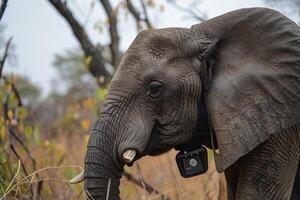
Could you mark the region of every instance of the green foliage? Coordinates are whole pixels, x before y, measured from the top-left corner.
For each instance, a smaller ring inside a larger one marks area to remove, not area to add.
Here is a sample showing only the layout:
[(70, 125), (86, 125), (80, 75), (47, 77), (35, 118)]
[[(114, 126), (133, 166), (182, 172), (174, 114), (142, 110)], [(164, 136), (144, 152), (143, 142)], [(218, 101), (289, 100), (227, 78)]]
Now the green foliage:
[(27, 139), (30, 139), (32, 135), (33, 131), (31, 126), (26, 126), (25, 129), (25, 135)]
[(41, 91), (41, 89), (36, 85), (31, 82), (28, 77), (23, 77), (17, 76), (15, 82), (15, 84), (19, 92), (21, 97), (22, 97), (23, 103), (24, 104), (28, 106), (30, 106), (36, 104), (37, 104), (38, 101), (40, 97)]
[(69, 179), (71, 179), (79, 173), (73, 168), (65, 168), (64, 171), (65, 178), (66, 177)]
[[(11, 181), (16, 174), (19, 167), (18, 160), (26, 156), (24, 153), (24, 145), (30, 144), (33, 137), (37, 145), (41, 143), (39, 127), (31, 124), (28, 119), (29, 113), (28, 109), (24, 106), (22, 106), (22, 103), (28, 107), (33, 100), (36, 102), (39, 95), (39, 90), (27, 79), (12, 74), (8, 76), (1, 77), (0, 82), (0, 158), (0, 196), (3, 195), (3, 192), (9, 190), (8, 186), (12, 187)], [(18, 190), (22, 191), (27, 189), (23, 186), (19, 186)], [(25, 168), (31, 171), (34, 167), (29, 165)], [(14, 139), (18, 137), (18, 140)], [(21, 94), (23, 98), (21, 99)]]
[(27, 117), (28, 113), (28, 112), (26, 108), (22, 106), (23, 107), (19, 107), (17, 111), (17, 114), (20, 119), (25, 119)]
[(40, 129), (36, 126), (35, 126), (33, 130), (33, 133), (36, 144), (40, 145), (41, 143)]
[(97, 88), (96, 91), (96, 99), (101, 102), (103, 102), (105, 99), (108, 93), (108, 89), (106, 88)]
[(81, 50), (66, 50), (65, 54), (61, 55), (55, 55), (55, 58), (53, 64), (57, 71), (57, 73), (60, 79), (66, 83), (70, 87), (74, 85), (78, 85), (83, 82), (84, 82), (85, 77), (89, 75), (89, 73), (86, 68), (85, 62), (85, 58)]

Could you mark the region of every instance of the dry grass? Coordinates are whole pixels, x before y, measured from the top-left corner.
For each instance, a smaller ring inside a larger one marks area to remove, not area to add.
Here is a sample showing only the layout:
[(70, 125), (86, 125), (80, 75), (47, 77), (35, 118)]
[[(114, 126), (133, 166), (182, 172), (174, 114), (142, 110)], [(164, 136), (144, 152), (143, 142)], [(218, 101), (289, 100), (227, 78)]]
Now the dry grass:
[[(23, 178), (18, 172), (13, 185), (8, 188), (3, 189), (2, 194), (7, 194), (6, 199), (32, 199), (29, 193), (28, 186), (38, 187), (38, 182), (42, 180), (42, 186), (40, 192), (40, 197), (36, 194), (36, 199), (62, 200), (69, 199), (85, 199), (85, 195), (83, 191), (83, 184), (73, 185), (68, 184), (68, 180), (78, 172), (83, 164), (84, 156), (86, 148), (86, 141), (89, 136), (83, 136), (79, 134), (75, 135), (62, 134), (50, 140), (43, 140), (43, 144), (31, 147), (34, 156), (37, 160), (38, 167), (38, 171), (31, 173), (29, 177)], [(186, 179), (181, 177), (177, 168), (175, 160), (175, 156), (176, 152), (173, 150), (160, 156), (152, 157), (147, 156), (143, 158), (131, 167), (126, 167), (125, 170), (133, 174), (138, 178), (142, 178), (165, 195), (169, 197), (173, 200), (224, 200), (226, 195), (225, 183), (223, 175), (216, 172), (213, 160), (209, 164), (209, 171), (203, 175)], [(152, 200), (161, 199), (158, 195), (150, 194), (143, 189), (130, 182), (124, 178), (121, 179), (121, 198), (127, 200)], [(39, 173), (39, 179), (35, 176)]]
[[(206, 174), (187, 179), (180, 176), (175, 160), (176, 152), (173, 150), (165, 154), (155, 157), (146, 157), (141, 160), (131, 168), (127, 168), (125, 169), (135, 174), (142, 174), (143, 178), (146, 180), (158, 189), (164, 194), (172, 199), (177, 200), (185, 199), (186, 200), (210, 200), (221, 200), (225, 199), (226, 194), (225, 181), (223, 175), (216, 172), (213, 160), (209, 165), (209, 170)], [(158, 197), (152, 196), (128, 182), (125, 178), (122, 178), (121, 192), (123, 199), (133, 200), (142, 199), (159, 199)], [(140, 165), (140, 172), (138, 169), (137, 164)]]

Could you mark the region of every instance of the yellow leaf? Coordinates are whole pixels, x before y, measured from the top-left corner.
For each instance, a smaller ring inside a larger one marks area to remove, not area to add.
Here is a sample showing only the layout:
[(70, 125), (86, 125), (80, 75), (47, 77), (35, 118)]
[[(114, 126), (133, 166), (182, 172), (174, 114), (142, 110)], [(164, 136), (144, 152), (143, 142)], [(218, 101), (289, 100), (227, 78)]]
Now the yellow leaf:
[(33, 133), (36, 144), (38, 144), (38, 146), (41, 142), (40, 131), (38, 127), (36, 126), (35, 128), (34, 126)]
[(85, 66), (89, 66), (92, 60), (92, 56), (87, 56), (85, 59), (84, 64), (85, 62)]
[(9, 83), (5, 85), (5, 88), (6, 92), (10, 93), (12, 88), (11, 84)]
[(17, 115), (19, 119), (24, 119), (27, 115), (28, 113), (26, 109), (27, 108), (21, 107), (18, 109)]
[(50, 143), (49, 140), (45, 140), (44, 142), (44, 146), (47, 147), (49, 147)]
[(85, 135), (83, 139), (84, 143), (85, 148), (86, 147), (88, 143), (89, 139), (89, 135)]
[(105, 24), (109, 24), (109, 18), (106, 18), (104, 21)]
[(82, 128), (87, 131), (89, 130), (91, 124), (90, 120), (86, 118), (86, 119), (81, 120), (81, 122), (80, 123)]
[(4, 124), (4, 120), (5, 121), (3, 116), (1, 116), (0, 119), (0, 124)]
[(26, 126), (25, 129), (25, 135), (28, 140), (31, 136), (33, 131), (33, 130), (31, 126)]
[(101, 101), (105, 101), (104, 100), (106, 97), (108, 93), (108, 90), (105, 88), (97, 88), (96, 91), (96, 96), (97, 100)]
[(64, 153), (65, 155), (65, 148), (62, 144), (58, 143), (56, 145), (56, 150), (57, 156), (61, 157)]
[(12, 119), (14, 115), (12, 111), (10, 109), (7, 114), (10, 120), (11, 119)]
[(20, 121), (18, 126), (18, 130), (19, 132), (23, 132), (25, 128), (23, 123), (24, 122)]
[(91, 108), (95, 107), (96, 103), (95, 99), (89, 98), (88, 98), (84, 100), (83, 103), (84, 107)]
[(0, 129), (0, 138), (5, 139), (6, 135), (6, 133), (5, 126), (1, 126)]

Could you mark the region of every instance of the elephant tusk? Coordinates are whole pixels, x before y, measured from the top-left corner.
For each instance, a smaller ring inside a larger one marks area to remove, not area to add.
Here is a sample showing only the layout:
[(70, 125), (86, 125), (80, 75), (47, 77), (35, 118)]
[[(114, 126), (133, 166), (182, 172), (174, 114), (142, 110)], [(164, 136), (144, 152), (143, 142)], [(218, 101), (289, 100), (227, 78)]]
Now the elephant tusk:
[(85, 177), (84, 176), (84, 170), (81, 171), (81, 172), (68, 182), (71, 184), (75, 184), (79, 183), (83, 181)]
[(136, 151), (134, 150), (126, 150), (123, 154), (123, 161), (126, 163), (131, 163), (132, 162), (136, 155)]

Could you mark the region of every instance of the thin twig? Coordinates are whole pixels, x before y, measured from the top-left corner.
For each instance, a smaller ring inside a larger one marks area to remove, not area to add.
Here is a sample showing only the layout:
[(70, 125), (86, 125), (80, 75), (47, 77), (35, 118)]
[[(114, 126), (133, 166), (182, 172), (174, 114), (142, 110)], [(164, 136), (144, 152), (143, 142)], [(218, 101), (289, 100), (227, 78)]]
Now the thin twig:
[(8, 0), (2, 0), (0, 11), (0, 22), (2, 18), (4, 13), (7, 6), (7, 4)]
[(144, 182), (144, 178), (143, 178), (140, 166), (138, 162), (136, 162), (137, 171), (137, 175), (139, 180), (143, 187), (144, 191), (146, 191), (146, 187)]
[(131, 174), (125, 171), (123, 172), (124, 178), (125, 176), (127, 180), (142, 188), (144, 188), (145, 185), (145, 189), (148, 193), (153, 194), (151, 193), (160, 195), (163, 200), (169, 200), (171, 199), (167, 196), (163, 194), (158, 190), (156, 189), (144, 180), (143, 179), (144, 186), (142, 185), (140, 181)]
[(0, 63), (0, 78), (2, 77), (2, 73), (5, 62), (8, 55), (8, 51), (12, 40), (12, 37), (10, 37), (6, 44), (3, 57)]
[(134, 18), (136, 22), (136, 26), (137, 30), (140, 30), (141, 28), (141, 21), (144, 21), (141, 18), (139, 11), (137, 10), (131, 1), (132, 0), (128, 0), (126, 1), (127, 3), (127, 7), (129, 11), (132, 15)]
[(30, 150), (28, 148), (25, 144), (16, 134), (12, 129), (12, 127), (9, 127), (10, 131), (10, 133), (18, 142), (22, 147), (30, 159), (32, 163), (34, 171), (35, 169), (36, 171), (36, 162), (31, 154)]
[(148, 29), (152, 29), (153, 27), (150, 21), (147, 10), (146, 6), (143, 0), (140, 0), (142, 6), (144, 17), (144, 21), (146, 22)]
[(4, 194), (9, 190), (11, 186), (14, 182), (18, 175), (20, 171), (21, 163), (20, 159), (18, 162), (18, 167), (17, 171), (14, 176), (10, 183), (7, 187), (4, 193)]
[(85, 28), (88, 23), (91, 15), (94, 9), (95, 5), (95, 1), (92, 1), (87, 15), (85, 19), (83, 25), (84, 23), (84, 26)]
[[(33, 176), (36, 176), (37, 174), (46, 170), (53, 169), (70, 168), (78, 168), (82, 170), (83, 168), (79, 166), (73, 165), (69, 165), (67, 166), (63, 166), (47, 167), (43, 168), (33, 172), (28, 175), (24, 177), (8, 191), (3, 195), (3, 198), (7, 196), (18, 184), (19, 183), (23, 183), (28, 179)], [(70, 182), (66, 180), (66, 181), (63, 182)], [(44, 179), (42, 180), (47, 180), (45, 179)]]
[[(20, 156), (13, 145), (11, 141), (10, 143), (10, 147), (12, 151), (18, 160), (20, 160), (20, 162), (22, 167), (23, 173), (24, 171), (25, 176), (28, 176), (28, 173), (26, 168)], [(30, 192), (33, 197), (33, 195), (34, 193), (31, 185), (29, 185)]]
[(118, 31), (117, 26), (117, 8), (115, 9), (113, 9), (109, 1), (110, 0), (99, 0), (101, 3), (105, 11), (110, 23), (109, 29), (111, 41), (110, 48), (112, 60), (112, 63), (113, 65), (116, 69), (120, 59), (119, 44), (119, 40), (120, 40)]
[(202, 15), (200, 15), (192, 9), (190, 8), (184, 7), (180, 5), (175, 1), (177, 0), (167, 0), (167, 2), (174, 6), (177, 9), (183, 12), (188, 14), (189, 15), (193, 18), (201, 22), (206, 20), (206, 19), (205, 15), (200, 16)]
[(2, 75), (2, 79), (6, 82), (4, 83), (11, 85), (12, 90), (16, 97), (18, 102), (18, 107), (22, 107), (23, 105), (22, 100), (20, 94), (17, 89), (17, 88), (14, 83), (10, 82), (7, 77)]
[(141, 22), (145, 22), (147, 26), (148, 29), (154, 28), (153, 27), (149, 19), (146, 6), (145, 7), (144, 2), (141, 2), (143, 8), (143, 12), (144, 16), (142, 19), (141, 14), (138, 10), (134, 5), (131, 0), (126, 0), (127, 7), (129, 11), (132, 15), (134, 18), (136, 22), (136, 25), (138, 30), (141, 29)]

